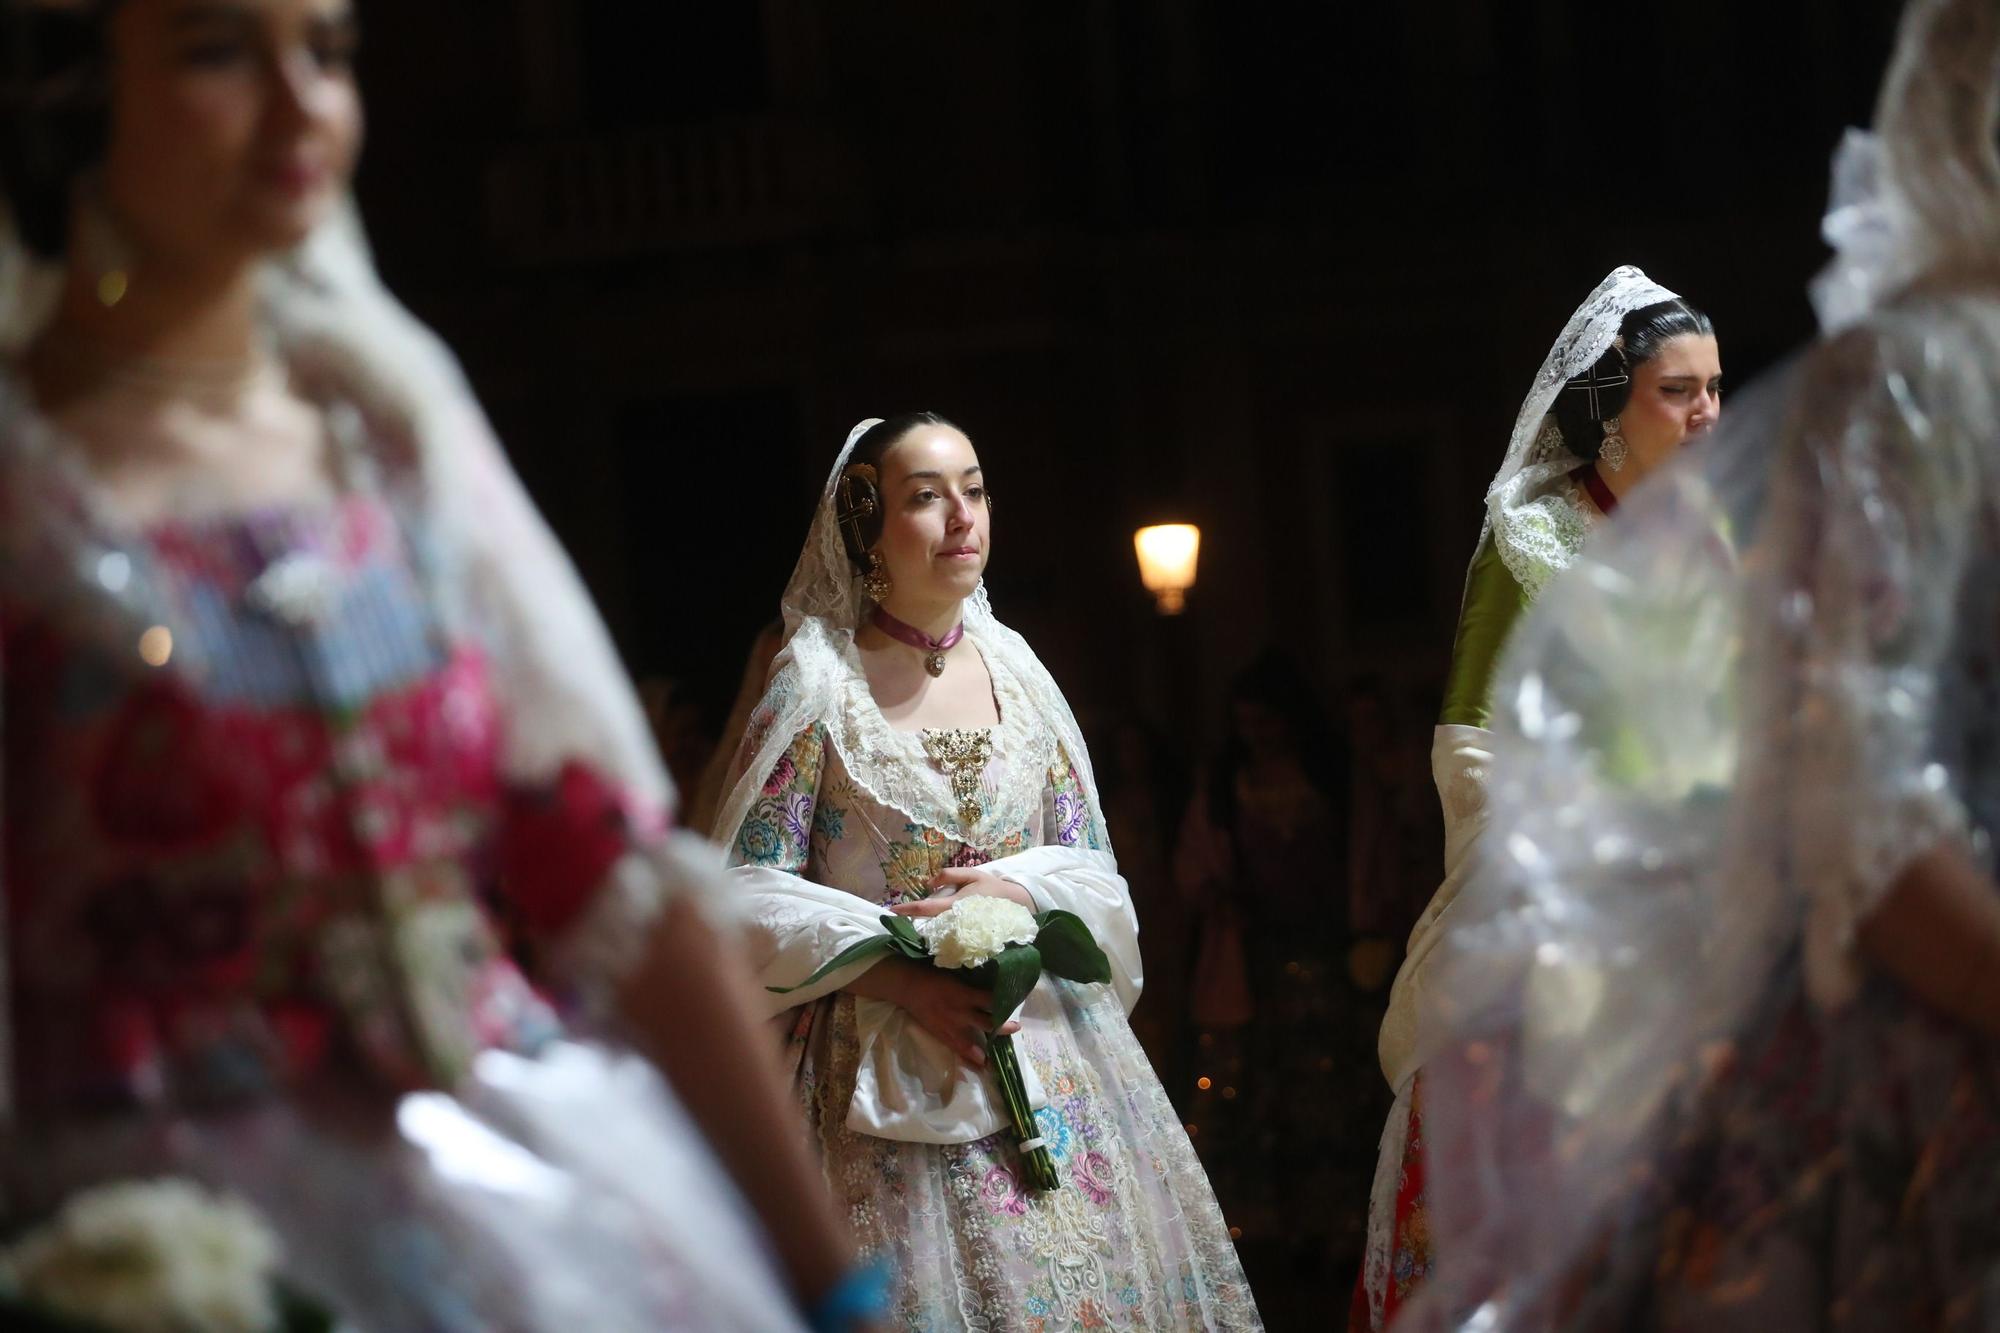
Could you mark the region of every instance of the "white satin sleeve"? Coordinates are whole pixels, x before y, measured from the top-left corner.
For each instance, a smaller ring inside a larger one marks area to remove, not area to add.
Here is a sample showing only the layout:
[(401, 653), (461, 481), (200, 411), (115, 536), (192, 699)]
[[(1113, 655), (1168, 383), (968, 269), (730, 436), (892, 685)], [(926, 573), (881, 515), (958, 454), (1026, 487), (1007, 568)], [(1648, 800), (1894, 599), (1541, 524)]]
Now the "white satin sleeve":
[[(895, 1004), (857, 995), (853, 999), (858, 1053), (856, 1083), (845, 1122), (850, 1130), (880, 1138), (925, 1143), (970, 1143), (1007, 1127), (1010, 1121), (997, 1088), (983, 1072), (971, 1069)], [(884, 933), (881, 908), (854, 895), (777, 868), (744, 865), (727, 871), (736, 896), (744, 901), (743, 932), (751, 964), (763, 986), (793, 986), (855, 943)], [(772, 1016), (841, 991), (874, 965), (863, 962), (828, 975), (815, 984), (780, 995), (764, 990), (766, 1013)], [(1024, 1003), (1018, 1016), (1025, 1029), (1060, 1020), (1060, 1008), (1043, 980)], [(1021, 1061), (1030, 1107), (1046, 1105), (1046, 1096), (1029, 1061)]]
[(1472, 850), (1487, 821), (1487, 784), (1492, 758), (1492, 733), (1482, 727), (1446, 723), (1435, 728), (1431, 760), (1445, 822), (1445, 875), (1413, 930), (1392, 989), (1389, 1004), (1378, 1038), (1378, 1059), (1391, 1088), (1402, 1090), (1420, 1064), (1418, 1022), (1425, 1000), (1425, 986), (1432, 955), (1446, 933), (1449, 911), (1473, 866)]
[(1127, 1015), (1137, 1003), (1143, 984), (1143, 971), (1138, 942), (1138, 924), (1127, 884), (1110, 852), (1051, 844), (992, 861), (981, 869), (1021, 886), (1034, 900), (1038, 911), (1057, 909), (1072, 912), (1084, 922), (1110, 961), (1113, 989)]
[[(884, 933), (882, 908), (851, 893), (814, 882), (792, 871), (769, 866), (739, 865), (728, 869), (728, 896), (739, 906), (740, 930), (748, 960), (762, 987), (793, 987), (845, 950), (864, 940)], [(766, 1016), (770, 1017), (839, 991), (864, 974), (873, 963), (863, 962), (840, 970), (811, 985), (779, 995), (767, 989), (762, 993)]]

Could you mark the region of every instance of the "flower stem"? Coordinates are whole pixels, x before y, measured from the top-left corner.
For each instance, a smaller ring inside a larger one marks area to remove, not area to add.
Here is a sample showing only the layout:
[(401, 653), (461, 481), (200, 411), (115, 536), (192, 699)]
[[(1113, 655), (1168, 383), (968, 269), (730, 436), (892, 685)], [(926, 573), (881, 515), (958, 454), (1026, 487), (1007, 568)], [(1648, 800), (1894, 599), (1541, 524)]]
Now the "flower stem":
[[(1038, 1127), (1029, 1106), (1013, 1036), (988, 1034), (986, 1040), (998, 1081), (1019, 1141), (1026, 1142), (1038, 1136)], [(1030, 1187), (1044, 1191), (1057, 1189), (1061, 1182), (1052, 1157), (1045, 1145), (1022, 1153), (1024, 1175)]]

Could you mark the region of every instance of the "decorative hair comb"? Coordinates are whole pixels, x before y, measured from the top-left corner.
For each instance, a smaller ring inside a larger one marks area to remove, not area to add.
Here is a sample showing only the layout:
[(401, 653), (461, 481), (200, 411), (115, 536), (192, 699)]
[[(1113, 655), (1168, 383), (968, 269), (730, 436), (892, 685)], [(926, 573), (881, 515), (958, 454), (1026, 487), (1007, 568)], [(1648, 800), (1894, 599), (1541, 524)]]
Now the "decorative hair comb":
[(843, 470), (837, 486), (835, 511), (837, 524), (849, 537), (850, 549), (857, 554), (866, 551), (868, 545), (861, 530), (861, 521), (879, 512), (879, 473), (873, 465), (855, 462)]
[[(1586, 395), (1588, 415), (1593, 420), (1602, 420), (1601, 397), (1603, 391), (1628, 385), (1631, 379), (1625, 355), (1623, 337), (1615, 338), (1609, 350), (1581, 374), (1570, 379), (1564, 386), (1564, 392), (1581, 392)], [(1617, 371), (1609, 371), (1605, 363), (1615, 354), (1617, 361)]]

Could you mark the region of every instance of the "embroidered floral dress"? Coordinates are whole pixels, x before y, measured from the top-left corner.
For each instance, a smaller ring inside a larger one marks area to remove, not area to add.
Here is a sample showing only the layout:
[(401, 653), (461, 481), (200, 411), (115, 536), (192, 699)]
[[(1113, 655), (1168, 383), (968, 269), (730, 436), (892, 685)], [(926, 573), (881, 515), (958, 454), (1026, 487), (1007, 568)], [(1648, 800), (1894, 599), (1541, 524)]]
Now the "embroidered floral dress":
[[(84, 467), (11, 382), (0, 380), (0, 653), (4, 653), (4, 878), (14, 1121), (3, 1157), (7, 1225), (30, 1221), (84, 1184), (137, 1176), (186, 1174), (248, 1198), (279, 1230), (292, 1276), (359, 1328), (400, 1329), (685, 1328), (788, 1327), (783, 1297), (756, 1291), (735, 1308), (698, 1277), (708, 1236), (735, 1238), (739, 1268), (758, 1271), (757, 1242), (665, 1088), (639, 1062), (562, 1039), (556, 1011), (517, 959), (575, 946), (652, 832), (610, 781), (580, 762), (533, 790), (503, 780), (500, 750), (509, 722), (494, 691), (492, 643), (446, 626), (426, 532), (394, 482), (377, 478), (369, 423), (338, 401), (326, 407), (345, 476), (325, 502), (126, 525), (106, 516)], [(624, 1189), (607, 1187), (620, 1169), (651, 1173)], [(615, 1163), (578, 1125), (627, 1154)]]
[[(983, 1075), (967, 1069), (893, 1006), (827, 988), (786, 1015), (801, 1101), (833, 1187), (867, 1251), (892, 1258), (900, 1277), (896, 1326), (922, 1330), (1241, 1329), (1261, 1327), (1226, 1228), (1189, 1141), (1125, 1018), (1138, 989), (1136, 931), (1123, 883), (1096, 835), (1086, 781), (1001, 660), (988, 653), (1001, 723), (974, 734), (892, 731), (875, 706), (849, 644), (849, 679), (840, 713), (800, 731), (771, 772), (734, 839), (733, 854), (770, 985), (791, 985), (873, 926), (883, 907), (924, 895), (928, 881), (945, 867), (980, 866), (1026, 886), (1039, 905), (1078, 911), (1114, 958), (1114, 984), (1083, 987), (1045, 976), (1023, 1007), (1017, 1043), (1043, 1100), (1036, 1119), (1064, 1182), (1049, 1194), (1024, 1188), (1018, 1149)], [(783, 666), (751, 726), (750, 753), (793, 683)]]

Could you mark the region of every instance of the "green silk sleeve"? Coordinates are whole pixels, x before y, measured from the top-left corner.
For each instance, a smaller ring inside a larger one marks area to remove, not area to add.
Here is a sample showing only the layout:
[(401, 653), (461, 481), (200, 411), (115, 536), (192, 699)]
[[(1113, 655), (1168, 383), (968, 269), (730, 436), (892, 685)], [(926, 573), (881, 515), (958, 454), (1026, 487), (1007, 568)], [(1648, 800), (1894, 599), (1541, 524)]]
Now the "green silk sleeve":
[(1439, 723), (1487, 727), (1491, 711), (1491, 691), (1498, 660), (1515, 623), (1529, 602), (1525, 592), (1504, 564), (1490, 531), (1482, 542), (1469, 575), (1453, 648), (1452, 658)]

